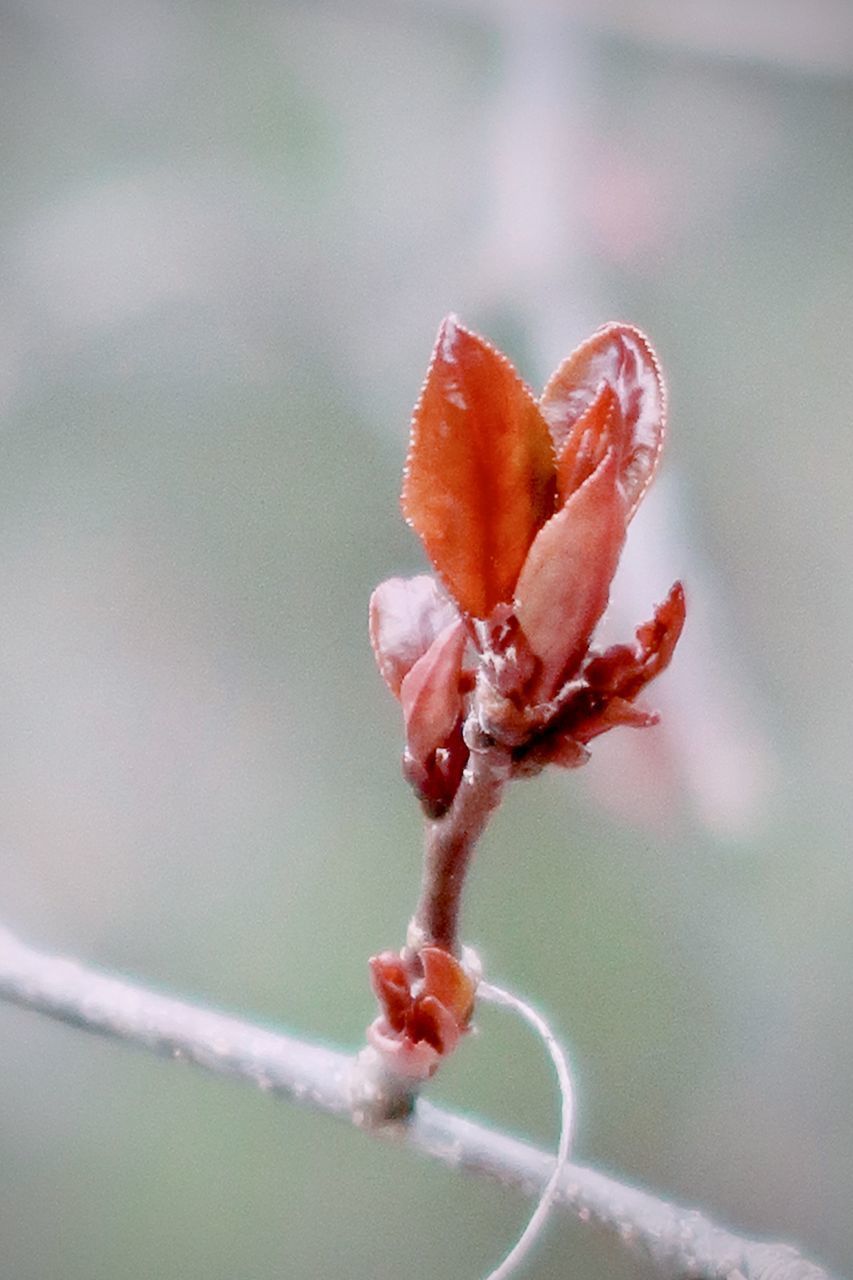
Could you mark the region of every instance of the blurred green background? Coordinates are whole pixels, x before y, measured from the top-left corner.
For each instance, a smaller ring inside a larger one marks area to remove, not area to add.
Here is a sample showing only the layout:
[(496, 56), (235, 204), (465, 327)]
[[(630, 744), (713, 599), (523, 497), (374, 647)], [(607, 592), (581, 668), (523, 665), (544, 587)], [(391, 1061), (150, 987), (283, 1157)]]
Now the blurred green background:
[[(703, 1208), (744, 1231), (795, 1240), (840, 1272), (853, 1267), (853, 875), (851, 871), (853, 404), (853, 5), (756, 1), (670, 4), (322, 0), (312, 3), (21, 0), (0, 5), (0, 415), (0, 916), (30, 941), (329, 1041), (356, 1046), (372, 1013), (365, 957), (402, 941), (419, 876), (419, 814), (399, 775), (399, 712), (376, 674), (365, 631), (367, 595), (381, 578), (424, 565), (396, 507), (408, 422), (440, 316), (452, 309), (505, 348), (532, 385), (601, 321), (626, 318), (652, 334), (671, 382), (671, 438), (662, 481), (638, 520), (613, 602), (613, 629), (626, 637), (678, 574), (687, 580), (692, 618), (673, 668), (649, 694), (666, 716), (660, 729), (598, 743), (589, 769), (516, 787), (483, 843), (468, 891), (465, 931), (495, 981), (512, 985), (549, 1012), (570, 1041), (581, 1093), (577, 1157)], [(526, 1218), (524, 1202), (297, 1108), (0, 1007), (0, 1277), (4, 1280), (319, 1277), (476, 1278), (503, 1256)], [(483, 1010), (480, 1027), (430, 1092), (543, 1142), (554, 1141), (555, 1101), (541, 1050), (499, 1013)], [(554, 1222), (529, 1274), (580, 1280), (648, 1274), (588, 1229)]]

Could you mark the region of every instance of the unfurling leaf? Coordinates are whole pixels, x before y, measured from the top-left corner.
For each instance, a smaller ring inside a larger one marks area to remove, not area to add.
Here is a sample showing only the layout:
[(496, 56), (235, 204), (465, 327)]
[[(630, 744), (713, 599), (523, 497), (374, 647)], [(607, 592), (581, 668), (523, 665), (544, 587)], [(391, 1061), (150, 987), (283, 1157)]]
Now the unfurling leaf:
[(649, 342), (639, 330), (623, 324), (610, 324), (601, 329), (578, 347), (563, 363), (548, 382), (540, 402), (542, 412), (551, 432), (558, 457), (568, 448), (574, 449), (572, 437), (588, 409), (600, 395), (602, 384), (608, 384), (615, 393), (622, 411), (619, 436), (620, 477), (628, 504), (629, 518), (635, 511), (656, 470), (664, 439), (665, 425), (665, 391), (658, 363)]

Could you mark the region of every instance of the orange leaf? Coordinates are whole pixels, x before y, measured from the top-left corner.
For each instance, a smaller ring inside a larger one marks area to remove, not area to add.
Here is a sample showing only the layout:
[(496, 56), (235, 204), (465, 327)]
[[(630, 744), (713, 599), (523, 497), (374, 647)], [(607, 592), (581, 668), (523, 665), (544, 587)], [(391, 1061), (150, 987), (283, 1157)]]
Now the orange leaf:
[(429, 557), (462, 611), (485, 619), (498, 603), (509, 600), (534, 536), (553, 510), (554, 454), (547, 426), (529, 390), (506, 359), (481, 338), (458, 325), (451, 316), (441, 326), (428, 374), (414, 417), (402, 500), (404, 513), (421, 538)]
[(602, 382), (610, 384), (618, 398), (623, 413), (620, 447), (620, 477), (628, 503), (630, 519), (654, 475), (663, 444), (665, 427), (665, 389), (657, 359), (646, 337), (633, 327), (621, 324), (610, 324), (599, 330), (576, 349), (553, 374), (539, 403), (552, 435), (558, 457), (567, 446), (575, 426), (598, 395)]
[(539, 682), (539, 697), (549, 698), (582, 659), (590, 634), (605, 608), (625, 534), (625, 504), (618, 482), (616, 453), (611, 449), (596, 470), (537, 535), (518, 581), (516, 596), (516, 614), (529, 645), (542, 664)]

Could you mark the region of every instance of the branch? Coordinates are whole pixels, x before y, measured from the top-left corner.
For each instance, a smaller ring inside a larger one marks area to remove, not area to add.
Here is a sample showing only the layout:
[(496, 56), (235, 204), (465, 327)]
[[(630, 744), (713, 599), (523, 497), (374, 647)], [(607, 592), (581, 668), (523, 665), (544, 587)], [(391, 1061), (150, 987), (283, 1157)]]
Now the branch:
[[(218, 1074), (245, 1080), (266, 1091), (294, 1099), (331, 1114), (352, 1119), (350, 1084), (355, 1058), (174, 999), (92, 970), (72, 960), (42, 954), (0, 928), (0, 998), (83, 1029), (129, 1043), (167, 1057), (186, 1060)], [(696, 1211), (683, 1209), (582, 1166), (568, 1166), (557, 1201), (578, 1220), (598, 1225), (648, 1260), (665, 1280), (830, 1280), (828, 1273), (787, 1246), (751, 1241), (720, 1228)], [(376, 1128), (377, 1135), (395, 1138), (455, 1168), (486, 1176), (531, 1196), (540, 1194), (553, 1167), (553, 1157), (537, 1148), (419, 1100), (409, 1120)]]

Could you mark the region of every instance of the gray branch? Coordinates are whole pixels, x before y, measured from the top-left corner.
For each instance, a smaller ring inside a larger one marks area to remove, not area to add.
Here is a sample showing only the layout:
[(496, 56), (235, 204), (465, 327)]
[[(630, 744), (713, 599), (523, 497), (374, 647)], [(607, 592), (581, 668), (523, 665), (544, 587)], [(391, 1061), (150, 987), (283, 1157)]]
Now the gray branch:
[[(64, 958), (42, 954), (0, 928), (0, 998), (79, 1027), (254, 1084), (258, 1088), (351, 1120), (355, 1058), (153, 992)], [(828, 1273), (786, 1245), (755, 1242), (720, 1228), (697, 1211), (681, 1208), (583, 1166), (570, 1165), (562, 1182), (560, 1203), (579, 1221), (597, 1225), (649, 1260), (666, 1280), (829, 1280)], [(419, 1100), (409, 1120), (383, 1126), (372, 1132), (396, 1139), (455, 1168), (483, 1175), (533, 1196), (540, 1193), (553, 1166), (553, 1157), (533, 1146)]]

